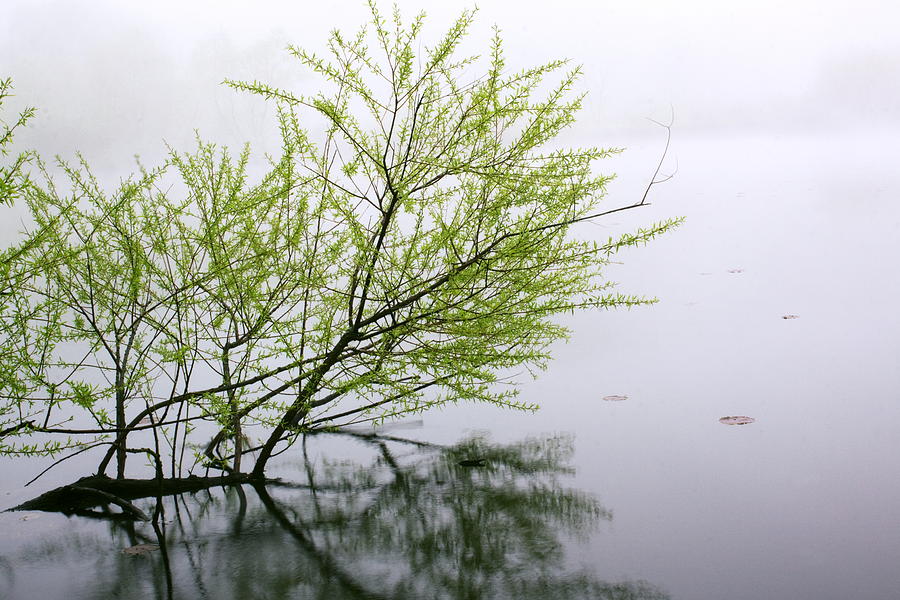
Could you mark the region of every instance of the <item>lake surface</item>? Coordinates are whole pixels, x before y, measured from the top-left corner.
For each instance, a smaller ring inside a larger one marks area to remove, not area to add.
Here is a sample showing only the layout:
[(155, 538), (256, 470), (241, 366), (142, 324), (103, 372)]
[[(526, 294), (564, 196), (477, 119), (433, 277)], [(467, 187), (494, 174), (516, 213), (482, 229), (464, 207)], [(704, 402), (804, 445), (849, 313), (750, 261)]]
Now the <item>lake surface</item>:
[[(423, 441), (428, 445), (320, 435), (282, 455), (271, 473), (297, 486), (219, 490), (165, 501), (163, 551), (128, 556), (122, 549), (160, 541), (151, 525), (36, 513), (0, 513), (0, 598), (119, 598), (246, 598), (464, 598), (883, 599), (900, 597), (900, 290), (900, 175), (893, 131), (809, 137), (769, 136), (676, 140), (677, 178), (652, 191), (653, 206), (580, 231), (603, 238), (627, 227), (679, 214), (689, 217), (682, 229), (628, 255), (608, 273), (627, 292), (659, 296), (660, 304), (636, 310), (575, 315), (567, 319), (573, 338), (556, 348), (553, 366), (536, 381), (522, 379), (521, 400), (542, 404), (538, 413), (513, 413), (488, 406), (453, 406), (383, 434)], [(88, 472), (92, 458), (53, 472), (26, 490), (21, 486), (46, 464), (41, 461), (4, 461), (0, 495), (6, 508)], [(612, 169), (622, 172), (610, 195), (629, 200), (638, 190), (659, 144), (638, 142)], [(739, 415), (754, 417), (752, 425), (727, 426), (718, 418)], [(463, 467), (459, 461), (484, 458), (483, 466)]]

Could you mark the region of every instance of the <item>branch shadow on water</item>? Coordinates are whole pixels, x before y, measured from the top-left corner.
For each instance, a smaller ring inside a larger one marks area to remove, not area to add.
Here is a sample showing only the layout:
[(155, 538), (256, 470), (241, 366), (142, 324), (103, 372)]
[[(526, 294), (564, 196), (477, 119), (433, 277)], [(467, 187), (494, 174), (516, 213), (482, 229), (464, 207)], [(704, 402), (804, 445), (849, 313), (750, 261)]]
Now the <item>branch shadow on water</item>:
[[(586, 539), (599, 523), (613, 517), (593, 496), (563, 485), (573, 447), (571, 436), (548, 436), (499, 446), (477, 435), (447, 448), (375, 436), (354, 436), (365, 452), (364, 460), (333, 462), (315, 458), (305, 439), (289, 481), (224, 486), (192, 493), (144, 500), (141, 506), (156, 517), (151, 523), (124, 519), (119, 512), (107, 512), (113, 519), (91, 519), (95, 536), (58, 534), (34, 541), (10, 559), (12, 564), (40, 565), (44, 573), (78, 563), (78, 585), (69, 586), (69, 598), (357, 598), (361, 599), (416, 598), (480, 599), (485, 598), (592, 598), (612, 600), (664, 599), (668, 596), (646, 582), (604, 582), (589, 570), (572, 568), (565, 549), (573, 540)], [(26, 591), (13, 582), (13, 591), (23, 595)]]

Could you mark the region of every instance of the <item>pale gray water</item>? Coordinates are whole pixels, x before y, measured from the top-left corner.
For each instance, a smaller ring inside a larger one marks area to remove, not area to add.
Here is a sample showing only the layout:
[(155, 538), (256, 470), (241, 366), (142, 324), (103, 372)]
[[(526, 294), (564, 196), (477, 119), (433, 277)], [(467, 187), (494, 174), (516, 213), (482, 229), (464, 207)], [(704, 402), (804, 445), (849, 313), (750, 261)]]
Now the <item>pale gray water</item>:
[[(625, 265), (610, 271), (626, 291), (658, 295), (661, 304), (637, 310), (578, 315), (569, 320), (574, 338), (556, 349), (557, 360), (539, 380), (523, 382), (522, 399), (544, 405), (537, 414), (517, 414), (482, 406), (459, 406), (424, 415), (422, 427), (394, 433), (450, 445), (473, 431), (488, 431), (495, 443), (513, 443), (530, 436), (559, 432), (574, 435), (573, 478), (563, 478), (563, 487), (591, 494), (607, 512), (581, 542), (559, 529), (566, 557), (552, 567), (558, 575), (583, 568), (601, 582), (648, 582), (676, 599), (883, 599), (900, 597), (900, 364), (900, 283), (895, 264), (900, 254), (900, 184), (893, 132), (796, 137), (776, 136), (677, 139), (678, 176), (653, 192), (654, 206), (595, 229), (600, 237), (628, 225), (682, 213), (689, 218), (684, 228), (625, 257)], [(35, 597), (30, 582), (42, 580), (49, 590), (77, 565), (81, 577), (109, 567), (126, 540), (108, 537), (106, 525), (49, 515), (26, 521), (21, 513), (1, 513), (3, 568), (16, 575), (15, 599)], [(37, 464), (3, 462), (3, 496), (11, 505), (80, 472), (59, 473), (34, 491), (20, 488)], [(635, 144), (611, 195), (625, 197), (637, 190), (659, 144)], [(39, 538), (45, 546), (80, 532), (96, 542), (63, 544), (68, 557), (31, 567), (21, 554)], [(719, 417), (746, 414), (757, 421), (747, 426), (725, 426)], [(361, 456), (350, 446), (321, 451), (323, 456)], [(214, 519), (226, 523), (234, 505), (224, 503)], [(151, 577), (146, 570), (128, 568), (121, 576)], [(606, 395), (628, 395), (626, 402), (604, 402)], [(79, 552), (108, 558), (79, 562)], [(238, 541), (230, 552), (247, 552)], [(363, 563), (351, 552), (350, 565)]]

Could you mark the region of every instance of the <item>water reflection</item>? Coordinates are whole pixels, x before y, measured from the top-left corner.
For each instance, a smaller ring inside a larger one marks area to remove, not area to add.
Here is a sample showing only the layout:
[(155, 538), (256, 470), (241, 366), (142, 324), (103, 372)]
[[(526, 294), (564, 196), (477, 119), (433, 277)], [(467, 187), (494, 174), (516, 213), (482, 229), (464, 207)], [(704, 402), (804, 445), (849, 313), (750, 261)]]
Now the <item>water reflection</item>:
[[(568, 568), (565, 546), (611, 516), (594, 497), (563, 485), (572, 451), (572, 438), (561, 436), (529, 439), (509, 445), (490, 444), (484, 437), (471, 437), (450, 448), (389, 438), (360, 435), (355, 438), (370, 452), (363, 460), (332, 462), (314, 459), (316, 439), (303, 444), (298, 459), (280, 485), (234, 487), (163, 499), (160, 505), (147, 504), (148, 512), (160, 511), (159, 525), (119, 519), (96, 521), (91, 532), (50, 537), (28, 546), (12, 558), (12, 566), (28, 565), (64, 577), (78, 577), (78, 585), (69, 587), (68, 597), (165, 598), (548, 598), (655, 599), (667, 596), (643, 582), (607, 583), (590, 572)], [(136, 555), (122, 554), (121, 549), (143, 544), (158, 544), (159, 549)]]

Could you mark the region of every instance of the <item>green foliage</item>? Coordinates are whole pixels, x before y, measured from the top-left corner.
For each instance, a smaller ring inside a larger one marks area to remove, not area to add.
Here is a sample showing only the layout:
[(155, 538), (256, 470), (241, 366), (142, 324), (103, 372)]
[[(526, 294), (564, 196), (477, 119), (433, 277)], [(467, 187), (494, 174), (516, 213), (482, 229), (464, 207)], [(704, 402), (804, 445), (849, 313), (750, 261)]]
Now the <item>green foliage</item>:
[[(23, 168), (29, 159), (29, 154), (21, 153), (14, 158), (11, 164), (0, 164), (0, 204), (11, 205), (18, 198), (27, 182), (22, 173)], [(0, 154), (4, 157), (8, 156), (9, 150), (16, 129), (25, 125), (35, 114), (34, 108), (29, 107), (20, 112), (11, 125), (0, 117)], [(0, 80), (0, 109), (8, 97), (12, 97), (12, 82), (10, 78)]]
[[(4, 300), (4, 348), (20, 366), (4, 381), (3, 448), (12, 452), (17, 434), (109, 435), (102, 472), (114, 453), (122, 476), (128, 435), (149, 417), (155, 444), (182, 456), (193, 422), (204, 419), (220, 427), (204, 453), (211, 463), (226, 445), (231, 469), (240, 470), (247, 429), (261, 433), (254, 471), (261, 474), (276, 445), (305, 430), (387, 419), (458, 401), (481, 401), (521, 409), (536, 408), (518, 400), (509, 373), (524, 368), (534, 373), (548, 365), (550, 345), (569, 333), (553, 317), (577, 310), (648, 304), (652, 299), (615, 293), (601, 271), (619, 250), (643, 244), (679, 224), (675, 218), (602, 242), (572, 236), (573, 225), (640, 204), (602, 211), (600, 204), (611, 176), (595, 174), (595, 163), (619, 151), (612, 148), (559, 148), (555, 136), (574, 123), (583, 97), (573, 92), (580, 70), (560, 60), (514, 72), (507, 67), (500, 38), (495, 32), (486, 61), (456, 53), (474, 15), (465, 11), (438, 43), (429, 47), (421, 39), (423, 15), (406, 26), (397, 12), (389, 24), (372, 4), (371, 26), (350, 37), (332, 32), (326, 58), (292, 46), (291, 54), (326, 81), (325, 91), (305, 96), (261, 82), (226, 82), (234, 88), (262, 96), (277, 106), (282, 148), (259, 179), (249, 176), (250, 148), (237, 155), (199, 139), (193, 152), (172, 151), (167, 165), (123, 180), (112, 193), (105, 192), (84, 161), (57, 164), (71, 191), (61, 194), (42, 162), (43, 183), (16, 187), (29, 206), (38, 229), (13, 260), (20, 281)], [(50, 418), (53, 405), (68, 404), (55, 418)], [(14, 427), (37, 418), (43, 426)], [(482, 64), (482, 76), (469, 75)]]

